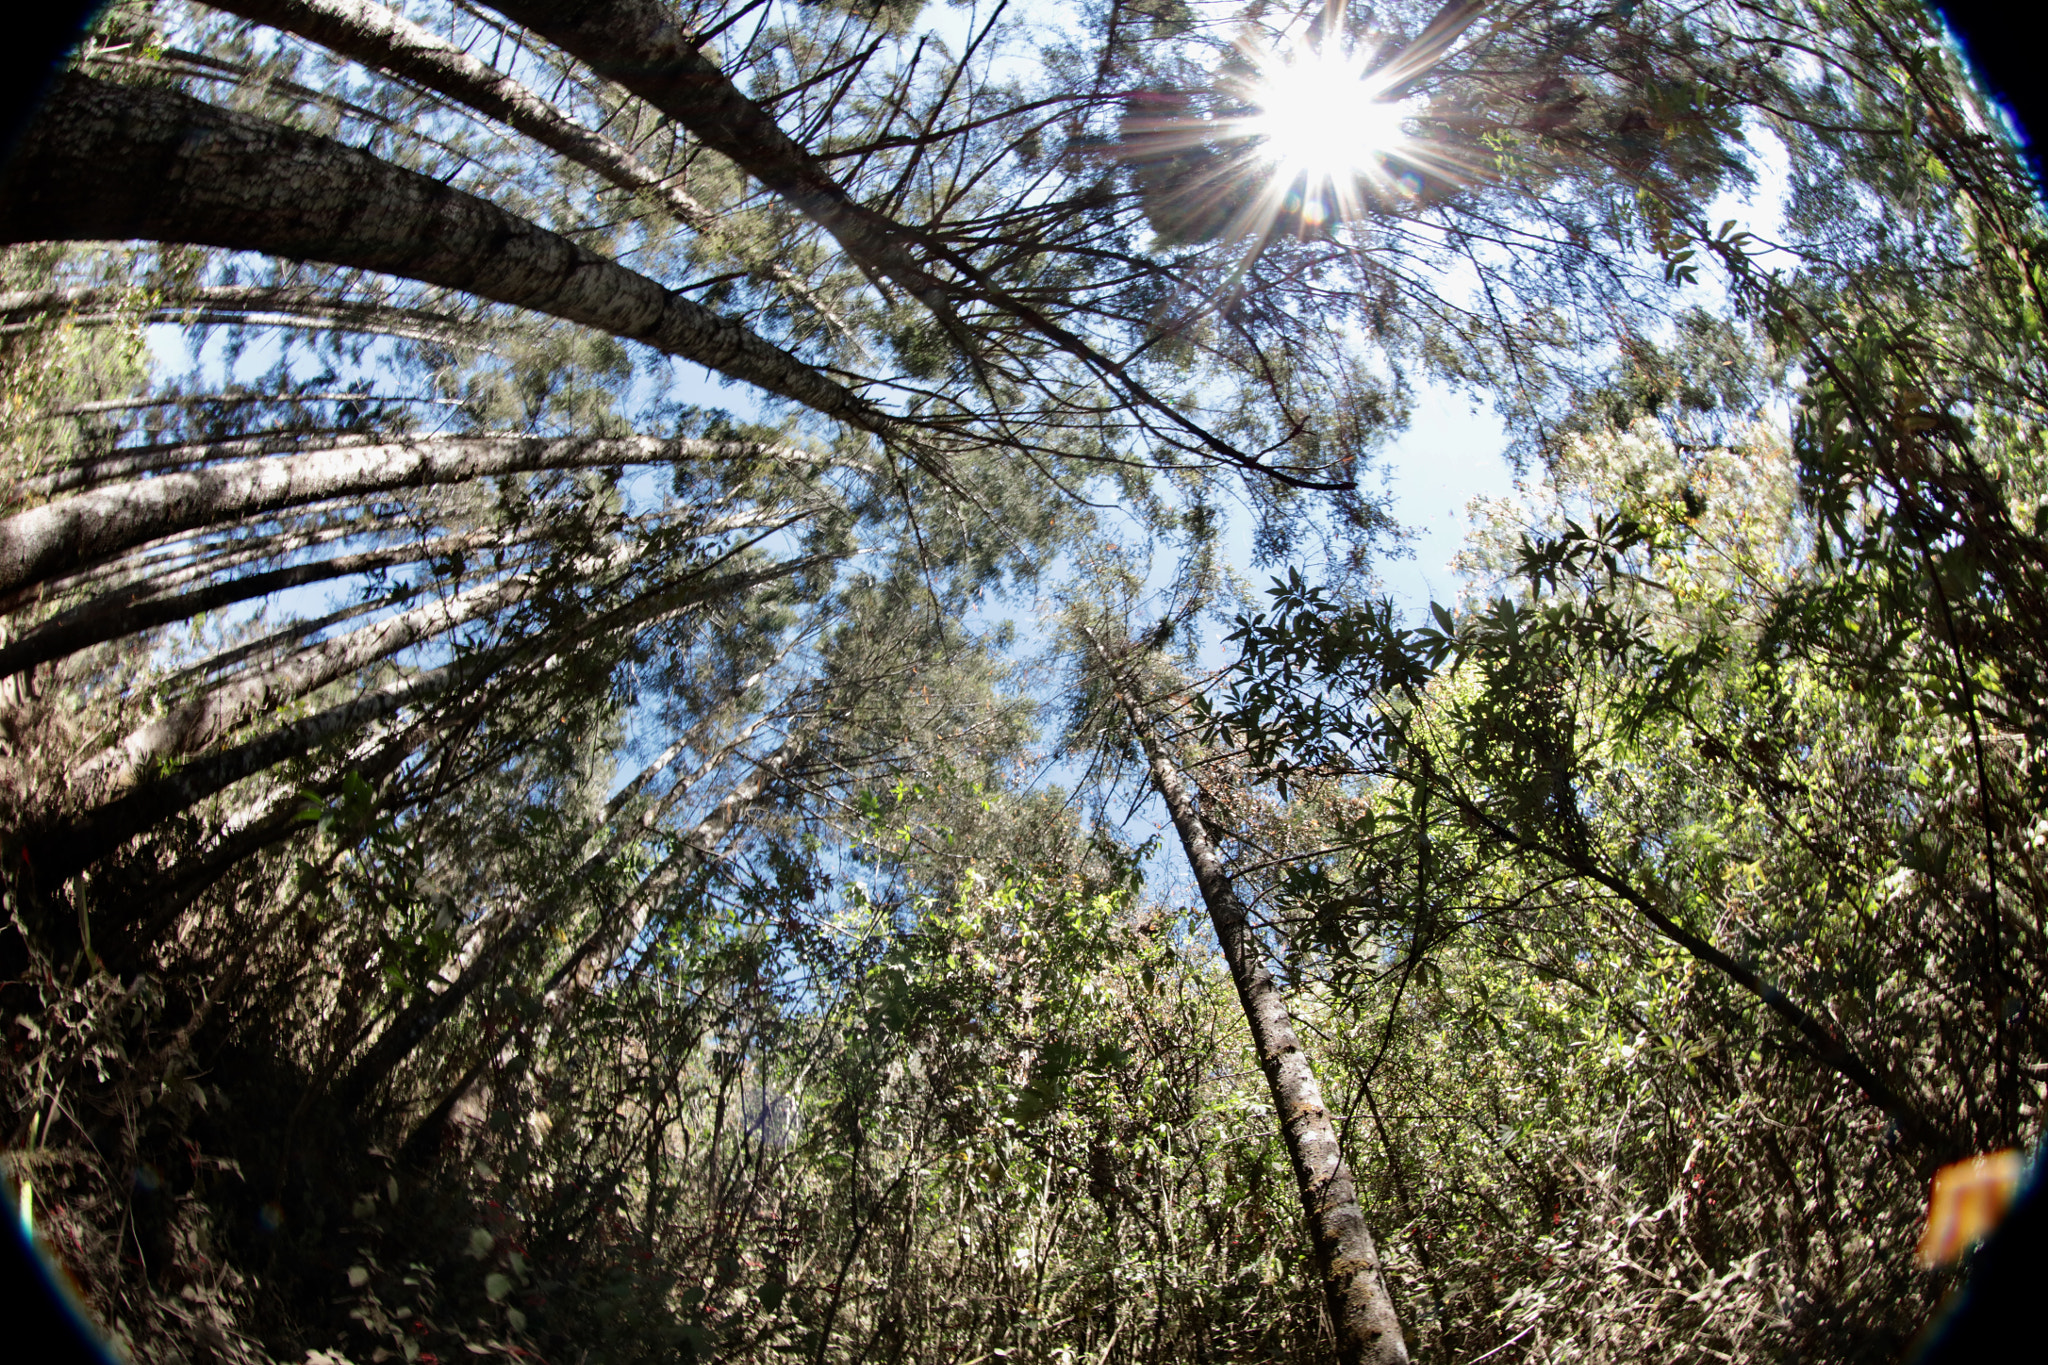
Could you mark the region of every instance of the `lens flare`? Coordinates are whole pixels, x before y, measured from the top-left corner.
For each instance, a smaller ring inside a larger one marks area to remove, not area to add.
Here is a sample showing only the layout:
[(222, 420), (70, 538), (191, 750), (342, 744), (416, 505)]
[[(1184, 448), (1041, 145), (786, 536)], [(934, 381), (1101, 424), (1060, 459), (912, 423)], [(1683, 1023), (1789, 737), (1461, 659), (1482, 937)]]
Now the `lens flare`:
[(1405, 122), (1412, 112), (1407, 102), (1385, 99), (1387, 92), (1366, 74), (1364, 62), (1351, 55), (1310, 49), (1262, 60), (1258, 78), (1244, 93), (1257, 110), (1245, 123), (1245, 133), (1259, 139), (1276, 175), (1287, 180), (1306, 176), (1312, 195), (1332, 183), (1341, 187), (1357, 176), (1379, 174), (1385, 156), (1406, 144)]
[(1448, 137), (1428, 90), (1441, 57), (1466, 29), (1474, 8), (1401, 43), (1353, 32), (1341, 0), (1329, 0), (1319, 21), (1293, 34), (1246, 26), (1206, 89), (1137, 91), (1127, 97), (1113, 155), (1130, 162), (1149, 222), (1165, 243), (1228, 242), (1240, 255), (1219, 296), (1234, 298), (1255, 260), (1284, 236), (1356, 248), (1374, 220), (1425, 211), (1461, 186), (1485, 179), (1485, 167)]

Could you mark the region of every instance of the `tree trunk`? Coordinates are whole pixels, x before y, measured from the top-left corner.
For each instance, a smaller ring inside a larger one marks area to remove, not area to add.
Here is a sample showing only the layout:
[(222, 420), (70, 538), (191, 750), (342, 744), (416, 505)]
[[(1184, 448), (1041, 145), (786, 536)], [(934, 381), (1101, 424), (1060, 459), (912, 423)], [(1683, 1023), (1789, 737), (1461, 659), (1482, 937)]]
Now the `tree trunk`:
[[(359, 1108), (379, 1084), (439, 1025), (452, 1017), (462, 1004), (495, 974), (508, 956), (522, 948), (565, 904), (559, 895), (538, 900), (478, 954), (440, 994), (423, 994), (406, 1006), (334, 1088), (336, 1106), (345, 1114)], [(662, 865), (666, 869), (680, 857), (694, 866), (702, 861), (745, 812), (766, 790), (793, 752), (787, 743), (720, 804), (689, 836), (685, 846)], [(615, 853), (629, 831), (621, 829), (561, 881), (562, 889), (576, 890)], [(579, 952), (565, 969), (559, 969), (545, 989), (558, 989), (584, 957)]]
[(147, 239), (208, 245), (377, 271), (431, 283), (597, 328), (695, 362), (873, 434), (894, 430), (891, 419), (836, 382), (742, 325), (494, 204), (342, 144), (159, 88), (115, 84), (74, 72), (64, 76), (0, 181), (0, 241)]
[(58, 289), (0, 295), (0, 333), (36, 328), (47, 318), (60, 315), (72, 327), (168, 323), (190, 326), (215, 325), (283, 326), (384, 335), (457, 347), (477, 347), (488, 342), (488, 330), (480, 330), (475, 320), (427, 309), (350, 298), (299, 286), (205, 286), (179, 290), (173, 295), (152, 298), (130, 289), (108, 288)]
[(198, 752), (260, 714), (285, 707), (321, 687), (358, 672), (391, 655), (525, 600), (537, 585), (529, 574), (493, 581), (448, 599), (437, 599), (308, 648), (274, 667), (209, 687), (201, 696), (142, 726), (76, 769), (72, 786), (100, 803), (131, 787), (140, 775), (162, 762)]
[[(376, 434), (301, 425), (215, 440), (172, 440), (78, 452), (68, 459), (59, 456), (46, 459), (38, 471), (19, 480), (11, 491), (19, 506), (32, 506), (144, 476), (256, 458), (384, 445), (396, 438), (389, 431)], [(266, 395), (259, 399), (237, 398), (231, 402), (265, 401), (283, 404), (292, 400), (285, 395)], [(73, 412), (82, 412), (92, 405), (82, 405)]]
[[(712, 861), (729, 832), (803, 750), (802, 740), (793, 737), (755, 764), (755, 770), (685, 837), (677, 851), (650, 872), (627, 902), (622, 923), (612, 923), (607, 915), (551, 975), (542, 993), (558, 1019), (569, 1002), (594, 986), (603, 970), (630, 946), (646, 928), (658, 890)], [(654, 817), (669, 804), (666, 800), (648, 814)], [(652, 827), (652, 818), (639, 822), (642, 828)]]
[[(273, 711), (404, 650), (523, 602), (539, 586), (534, 575), (517, 573), (445, 599), (437, 599), (304, 649), (273, 667), (211, 685), (204, 694), (142, 726), (77, 769), (72, 784), (100, 802), (127, 788), (145, 771), (163, 761), (194, 753), (264, 712)], [(679, 580), (601, 615), (580, 617), (567, 634), (570, 640), (585, 640), (640, 626), (723, 593), (743, 590), (826, 563), (829, 557), (813, 555), (735, 574), (711, 576), (722, 559), (695, 568)], [(635, 557), (623, 553), (603, 568), (621, 581), (633, 574)]]
[(678, 220), (701, 233), (714, 223), (712, 213), (615, 142), (568, 119), (519, 82), (471, 56), (385, 6), (361, 0), (223, 0), (218, 8), (302, 37), (371, 68), (386, 71), (437, 92), (502, 123), (628, 191), (650, 193)]
[(901, 229), (851, 198), (820, 161), (786, 135), (768, 112), (742, 93), (699, 48), (693, 34), (678, 27), (677, 9), (658, 0), (494, 0), (490, 6), (586, 64), (599, 75), (640, 97), (831, 233), (854, 261), (902, 286), (944, 320), (950, 320), (949, 288), (917, 260), (898, 239)]
[[(559, 1025), (572, 1002), (592, 988), (607, 965), (617, 959), (645, 929), (656, 895), (716, 855), (719, 844), (801, 750), (801, 742), (791, 739), (757, 764), (756, 771), (738, 786), (681, 843), (674, 853), (650, 870), (619, 908), (628, 911), (624, 924), (614, 924), (611, 912), (600, 913), (598, 924), (565, 961), (556, 967), (541, 990), (551, 1026)], [(473, 1084), (494, 1054), (488, 1049), (411, 1131), (402, 1148), (409, 1160), (418, 1164), (438, 1141), (454, 1106)], [(635, 824), (644, 831), (673, 803), (673, 795), (658, 803)], [(671, 761), (683, 746), (677, 744), (635, 782), (636, 786)], [(616, 799), (606, 814), (615, 817), (621, 806)], [(607, 844), (607, 851), (615, 851), (619, 841), (616, 837)], [(735, 690), (742, 694), (754, 679)]]
[[(142, 832), (253, 774), (302, 755), (354, 727), (389, 714), (412, 700), (436, 696), (453, 684), (483, 683), (492, 669), (514, 653), (563, 652), (587, 647), (590, 641), (637, 629), (722, 593), (743, 591), (832, 562), (835, 556), (819, 554), (710, 579), (696, 578), (647, 594), (602, 616), (581, 618), (572, 625), (401, 681), (182, 766), (166, 777), (133, 785), (143, 766), (130, 758), (130, 749), (148, 743), (156, 726), (146, 726), (93, 760), (111, 775), (94, 774), (98, 781), (126, 791), (31, 838), (42, 884), (47, 891)], [(217, 707), (182, 725), (219, 721)], [(183, 713), (174, 711), (156, 724), (179, 720)], [(211, 696), (193, 704), (193, 708), (209, 707)]]
[(30, 862), (41, 889), (48, 892), (159, 823), (257, 773), (303, 755), (351, 731), (417, 703), (428, 701), (478, 675), (483, 659), (474, 659), (397, 681), (284, 726), (216, 754), (200, 758), (75, 818), (66, 819), (27, 842)]
[[(217, 832), (196, 856), (182, 856), (161, 879), (137, 893), (115, 926), (123, 943), (110, 951), (106, 962), (118, 975), (141, 969), (150, 949), (181, 913), (245, 861), (307, 829), (300, 813), (307, 797), (327, 797), (339, 791), (351, 773), (375, 789), (412, 754), (439, 736), (467, 730), (498, 701), (488, 687), (474, 687), (454, 706), (431, 718), (423, 715), (418, 723), (391, 727), (385, 735), (352, 746), (316, 778), (288, 787), (273, 787), (264, 808), (235, 827)], [(459, 674), (440, 669), (329, 710), (326, 731), (330, 738), (392, 714), (408, 703), (428, 703), (485, 675), (484, 660), (473, 659)], [(220, 788), (276, 762), (288, 761), (318, 747), (319, 738), (301, 744), (299, 753), (278, 754), (284, 735), (275, 732), (244, 747), (268, 746), (270, 757), (245, 760)], [(188, 791), (183, 802), (139, 822), (141, 829), (204, 798)], [(187, 778), (200, 764), (174, 774), (171, 782)], [(345, 707), (361, 707), (353, 716), (341, 716)], [(307, 724), (321, 724), (321, 717), (309, 717)]]
[(0, 520), (0, 594), (99, 564), (120, 553), (155, 540), (265, 513), (335, 498), (466, 481), (503, 474), (633, 464), (671, 463), (694, 458), (747, 458), (768, 449), (754, 443), (628, 438), (436, 437), (250, 461), (133, 481), (45, 504)]
[(360, 519), (334, 523), (291, 526), (208, 544), (174, 538), (86, 569), (64, 575), (0, 596), (0, 616), (16, 614), (51, 596), (76, 593), (145, 590), (161, 595), (251, 564), (281, 560), (298, 553), (360, 537), (366, 533)]
[(1334, 1124), (1277, 987), (1266, 967), (1246, 910), (1204, 827), (1195, 802), (1150, 721), (1118, 674), (1115, 693), (1146, 755), (1153, 788), (1165, 804), (1200, 889), (1234, 981), (1275, 1106), (1300, 1194), (1336, 1340), (1338, 1359), (1346, 1365), (1395, 1365), (1408, 1359), (1404, 1339), (1381, 1273), (1381, 1264), (1359, 1203), (1355, 1181), (1340, 1152)]
[(225, 580), (183, 593), (161, 594), (149, 579), (104, 594), (56, 616), (0, 648), (0, 679), (109, 641), (297, 587), (488, 547), (506, 548), (508, 542), (498, 533), (473, 533), (293, 565)]
[[(1308, 489), (1350, 490), (1350, 481), (1299, 474), (1240, 450), (1149, 389), (1129, 368), (1063, 326), (1041, 308), (1005, 290), (962, 253), (854, 199), (820, 160), (788, 136), (766, 110), (739, 90), (689, 33), (678, 27), (676, 10), (659, 0), (491, 0), (491, 7), (586, 63), (599, 74), (642, 98), (825, 229), (863, 269), (896, 282), (924, 304), (965, 355), (978, 356), (983, 349), (957, 316), (956, 301), (971, 291), (1087, 367), (1131, 406), (1146, 408), (1162, 420), (1166, 439), (1287, 485)], [(926, 261), (942, 262), (949, 278), (936, 274)]]

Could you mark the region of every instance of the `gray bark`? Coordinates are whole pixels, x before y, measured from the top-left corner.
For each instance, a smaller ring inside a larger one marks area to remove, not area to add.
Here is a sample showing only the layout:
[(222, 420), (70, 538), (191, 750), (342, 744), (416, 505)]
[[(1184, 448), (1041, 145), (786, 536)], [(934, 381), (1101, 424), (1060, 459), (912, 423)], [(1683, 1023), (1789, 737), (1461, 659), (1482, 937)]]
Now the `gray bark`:
[(102, 643), (301, 586), (490, 546), (504, 546), (504, 537), (495, 533), (475, 533), (304, 563), (230, 579), (184, 593), (160, 594), (154, 581), (145, 580), (96, 597), (45, 622), (0, 649), (0, 679)]
[(284, 662), (248, 676), (217, 683), (195, 699), (142, 726), (79, 767), (72, 776), (72, 786), (98, 803), (132, 786), (141, 775), (163, 761), (196, 753), (260, 714), (287, 706), (317, 689), (461, 625), (504, 609), (528, 597), (537, 585), (531, 576), (519, 575), (488, 583), (446, 600), (438, 599), (304, 649)]
[[(303, 537), (290, 537), (273, 548), (267, 541), (216, 561), (209, 559), (194, 567), (143, 576), (55, 615), (0, 648), (0, 679), (96, 645), (293, 588), (390, 567), (464, 554), (481, 549), (508, 550), (527, 541), (527, 537), (493, 529), (279, 567), (179, 592), (171, 591), (208, 574), (300, 548)], [(713, 519), (699, 533), (708, 537), (736, 530), (782, 529), (800, 519), (839, 505), (823, 501), (776, 512), (765, 510)]]
[(91, 566), (150, 541), (277, 510), (344, 496), (458, 482), (501, 474), (707, 458), (744, 458), (767, 450), (751, 443), (615, 438), (437, 437), (250, 461), (133, 481), (39, 506), (0, 521), (0, 594)]
[(1333, 1122), (1281, 994), (1266, 966), (1248, 915), (1177, 766), (1121, 675), (1116, 678), (1116, 695), (1145, 753), (1153, 788), (1165, 804), (1205, 902), (1242, 1004), (1262, 1070), (1267, 1079), (1300, 1195), (1336, 1341), (1338, 1359), (1346, 1365), (1399, 1365), (1408, 1359), (1405, 1343), (1360, 1204), (1355, 1180), (1342, 1155)]
[(15, 614), (51, 597), (89, 591), (105, 592), (141, 584), (160, 594), (224, 571), (282, 557), (364, 535), (362, 524), (324, 522), (241, 536), (226, 542), (202, 543), (177, 536), (154, 542), (123, 555), (120, 559), (56, 578), (0, 596), (0, 615)]
[[(612, 140), (565, 117), (525, 86), (382, 5), (365, 0), (225, 0), (217, 7), (307, 39), (366, 66), (400, 76), (508, 126), (628, 192), (650, 195), (673, 217), (703, 236), (717, 232), (717, 216), (699, 201)], [(767, 273), (843, 333), (845, 322), (786, 266), (776, 262)]]
[[(631, 945), (645, 929), (660, 891), (715, 859), (722, 844), (746, 813), (804, 750), (801, 738), (791, 737), (770, 754), (755, 763), (754, 771), (696, 826), (671, 856), (650, 872), (629, 899), (617, 923), (608, 914), (552, 974), (542, 994), (558, 1016), (569, 1000), (594, 987), (600, 973)], [(641, 829), (650, 828), (680, 794), (672, 793), (638, 821)]]
[[(267, 658), (274, 664), (289, 651), (298, 651), (309, 638), (324, 634), (336, 626), (403, 606), (409, 598), (406, 594), (343, 594), (340, 605), (317, 616), (287, 616), (278, 628), (261, 635), (249, 635), (240, 642), (153, 677), (149, 684), (156, 695), (167, 699), (191, 693), (196, 687), (211, 685), (208, 680), (221, 679), (252, 660)], [(438, 578), (427, 595), (452, 592), (494, 574), (474, 572)], [(518, 571), (524, 564), (491, 564), (491, 570)]]
[[(824, 228), (862, 269), (897, 282), (925, 305), (964, 354), (977, 355), (981, 349), (955, 313), (956, 300), (971, 291), (1085, 365), (1127, 402), (1155, 413), (1175, 439), (1265, 478), (1304, 489), (1348, 490), (1351, 484), (1299, 474), (1241, 451), (1145, 386), (1131, 370), (981, 272), (968, 257), (855, 200), (821, 161), (787, 135), (765, 109), (742, 93), (678, 22), (678, 10), (660, 0), (491, 0), (491, 6), (649, 103)], [(943, 277), (927, 261), (943, 265)]]
[[(608, 957), (598, 952), (612, 936), (615, 909), (600, 911), (596, 927), (550, 976), (542, 993), (552, 1024), (559, 1024), (571, 1001), (594, 983), (604, 961), (616, 959), (617, 949)], [(495, 1052), (488, 1049), (415, 1125), (401, 1149), (401, 1157), (418, 1160), (440, 1139), (454, 1106), (473, 1084)], [(645, 925), (649, 897), (673, 882), (679, 865), (694, 866), (702, 839), (692, 839), (650, 871), (625, 900), (632, 910), (633, 937)], [(604, 819), (608, 828), (632, 799), (688, 749), (701, 742), (713, 722), (709, 716), (675, 742), (607, 803)], [(635, 822), (640, 830), (651, 828), (688, 789), (688, 782), (678, 782), (669, 793), (651, 805)], [(767, 675), (764, 669), (734, 689), (733, 696), (742, 696)], [(615, 851), (622, 839), (615, 830), (603, 846)], [(714, 813), (714, 818), (726, 812), (730, 799)], [(765, 718), (740, 737), (749, 737)]]
[[(446, 1021), (522, 947), (566, 905), (564, 895), (552, 895), (539, 899), (470, 961), (447, 988), (438, 994), (424, 994), (402, 1009), (334, 1089), (335, 1103), (344, 1113), (358, 1109), (376, 1087), (440, 1024)], [(787, 743), (767, 759), (694, 829), (683, 847), (652, 874), (656, 877), (672, 869), (679, 859), (691, 866), (701, 865), (751, 806), (759, 800), (794, 753)], [(621, 830), (579, 864), (560, 884), (564, 892), (573, 893), (613, 856), (629, 831)], [(548, 982), (547, 991), (558, 988), (585, 958), (580, 951)]]
[[(317, 776), (295, 788), (274, 788), (262, 806), (214, 834), (199, 852), (179, 857), (164, 877), (124, 910), (114, 923), (125, 943), (107, 952), (108, 967), (118, 974), (132, 973), (146, 963), (149, 949), (192, 903), (227, 876), (238, 864), (306, 829), (300, 814), (306, 798), (335, 795), (351, 772), (374, 788), (433, 736), (438, 725), (460, 726), (464, 719), (445, 715), (431, 723), (390, 725), (382, 735), (350, 747)], [(204, 797), (195, 795), (163, 813), (146, 817), (126, 838)], [(384, 715), (363, 713), (337, 727), (340, 733), (382, 719)], [(407, 700), (427, 703), (453, 689), (424, 687)], [(273, 760), (284, 762), (317, 748), (317, 742)], [(276, 747), (282, 736), (274, 733), (251, 743)], [(465, 711), (488, 704), (488, 693), (482, 702), (472, 701)], [(415, 685), (441, 681), (421, 676)], [(114, 845), (107, 846), (94, 857), (104, 856)], [(256, 771), (272, 765), (258, 761)]]
[(121, 289), (64, 289), (0, 294), (0, 334), (37, 328), (49, 317), (62, 315), (71, 326), (130, 325), (145, 322), (209, 325), (280, 326), (369, 333), (471, 348), (484, 347), (491, 337), (475, 321), (428, 309), (345, 298), (310, 288), (287, 286), (205, 286), (181, 290), (174, 297), (156, 298)]
[(188, 394), (145, 394), (124, 398), (96, 400), (46, 407), (39, 415), (46, 420), (152, 408), (220, 408), (257, 404), (278, 404), (332, 402), (353, 402), (376, 406), (412, 404), (453, 408), (465, 407), (465, 400), (458, 397), (349, 391), (282, 391), (203, 392)]
[(225, 463), (231, 460), (386, 444), (393, 438), (388, 434), (343, 433), (301, 428), (212, 440), (170, 441), (81, 453), (66, 462), (53, 461), (17, 484), (17, 500), (26, 506), (143, 476)]
[[(217, 755), (196, 759), (166, 778), (144, 781), (142, 776), (157, 759), (190, 753), (258, 713), (338, 679), (407, 645), (407, 635), (430, 635), (463, 600), (426, 606), (306, 651), (277, 668), (220, 688), (140, 729), (86, 763), (71, 783), (96, 804), (65, 824), (78, 830), (109, 828), (101, 813), (115, 808), (149, 812), (152, 820), (165, 818), (234, 781), (306, 751), (314, 743), (258, 737)], [(698, 575), (644, 595), (603, 615), (578, 619), (569, 627), (507, 648), (564, 652), (644, 627), (723, 594), (744, 591), (830, 563), (836, 556), (819, 554), (716, 577)], [(177, 784), (194, 772), (233, 772), (233, 776), (176, 805)], [(508, 579), (464, 595), (479, 599), (495, 591), (514, 598), (522, 581)], [(130, 826), (110, 843), (103, 837), (91, 844), (97, 858), (148, 826)], [(331, 717), (347, 716), (347, 703), (319, 713)], [(461, 676), (482, 678), (485, 670), (479, 663)], [(67, 860), (67, 876), (90, 863)], [(489, 605), (478, 600), (467, 610), (472, 618)], [(142, 801), (143, 791), (160, 792), (160, 799)], [(504, 648), (479, 658), (504, 658)], [(339, 731), (321, 730), (321, 740)], [(297, 733), (290, 725), (276, 733)]]
[(445, 96), (502, 123), (628, 191), (651, 193), (679, 221), (702, 233), (714, 224), (711, 212), (615, 142), (568, 119), (525, 86), (382, 5), (362, 0), (223, 0), (218, 8), (302, 37), (371, 68), (394, 74)]
[(493, 0), (491, 7), (585, 63), (598, 74), (640, 97), (831, 233), (853, 260), (901, 285), (948, 322), (952, 317), (948, 286), (936, 277), (898, 240), (901, 231), (885, 217), (856, 202), (817, 159), (786, 135), (769, 113), (744, 95), (699, 48), (694, 35), (678, 26), (678, 10), (658, 0)]
[(430, 701), (481, 673), (483, 659), (471, 659), (393, 682), (212, 755), (202, 757), (78, 816), (54, 825), (29, 842), (35, 872), (45, 888), (51, 890), (157, 824), (248, 778), (412, 705)]
[[(403, 77), (500, 122), (591, 171), (622, 190), (650, 195), (673, 217), (705, 237), (717, 233), (717, 215), (673, 182), (643, 163), (624, 146), (565, 117), (523, 85), (384, 6), (364, 0), (227, 0), (218, 7), (305, 38), (367, 66)], [(783, 263), (772, 263), (766, 273), (844, 334), (848, 330), (842, 318)]]
[(865, 431), (881, 434), (894, 428), (890, 418), (841, 385), (736, 322), (496, 205), (337, 142), (214, 106), (171, 90), (114, 84), (73, 72), (63, 77), (0, 180), (0, 241), (152, 239), (208, 245), (367, 269), (431, 283), (597, 328), (705, 366)]

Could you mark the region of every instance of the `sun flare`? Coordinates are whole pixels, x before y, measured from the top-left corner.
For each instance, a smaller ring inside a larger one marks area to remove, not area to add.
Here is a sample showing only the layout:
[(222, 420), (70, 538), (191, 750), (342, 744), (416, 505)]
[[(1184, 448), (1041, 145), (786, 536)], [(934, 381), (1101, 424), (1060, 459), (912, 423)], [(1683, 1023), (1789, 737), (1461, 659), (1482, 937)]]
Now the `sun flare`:
[(1247, 244), (1249, 261), (1279, 236), (1339, 238), (1344, 225), (1428, 205), (1434, 195), (1477, 178), (1465, 159), (1444, 145), (1423, 84), (1437, 51), (1418, 40), (1399, 50), (1347, 42), (1341, 24), (1293, 37), (1246, 33), (1208, 91), (1147, 91), (1129, 98), (1115, 155), (1131, 159), (1152, 220), (1167, 239), (1187, 242), (1223, 239)]
[(1245, 93), (1258, 111), (1247, 120), (1245, 132), (1260, 139), (1277, 176), (1286, 180), (1307, 176), (1312, 194), (1332, 183), (1341, 190), (1353, 177), (1378, 173), (1387, 154), (1399, 150), (1407, 140), (1404, 125), (1411, 112), (1407, 102), (1387, 99), (1385, 90), (1367, 75), (1364, 61), (1348, 54), (1304, 50), (1261, 62), (1258, 81)]

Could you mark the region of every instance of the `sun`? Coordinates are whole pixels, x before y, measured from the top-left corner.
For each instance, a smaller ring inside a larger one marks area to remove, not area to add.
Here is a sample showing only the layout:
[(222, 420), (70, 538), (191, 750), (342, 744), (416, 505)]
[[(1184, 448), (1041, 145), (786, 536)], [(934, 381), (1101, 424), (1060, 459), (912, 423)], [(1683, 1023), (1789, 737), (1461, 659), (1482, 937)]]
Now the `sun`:
[(1265, 54), (1257, 63), (1257, 76), (1243, 92), (1254, 111), (1241, 124), (1244, 135), (1257, 139), (1278, 181), (1289, 182), (1306, 177), (1308, 193), (1319, 195), (1333, 188), (1342, 196), (1359, 176), (1382, 176), (1387, 155), (1401, 150), (1408, 141), (1404, 125), (1413, 112), (1407, 101), (1388, 98), (1390, 92), (1368, 74), (1365, 57), (1305, 45), (1287, 54)]
[(1140, 92), (1128, 100), (1115, 154), (1133, 161), (1153, 224), (1171, 241), (1225, 240), (1246, 245), (1245, 265), (1285, 234), (1352, 244), (1361, 239), (1345, 225), (1424, 209), (1449, 189), (1482, 178), (1465, 156), (1445, 144), (1424, 81), (1463, 25), (1432, 29), (1399, 47), (1347, 42), (1343, 4), (1331, 0), (1322, 22), (1296, 35), (1243, 31), (1207, 90)]

